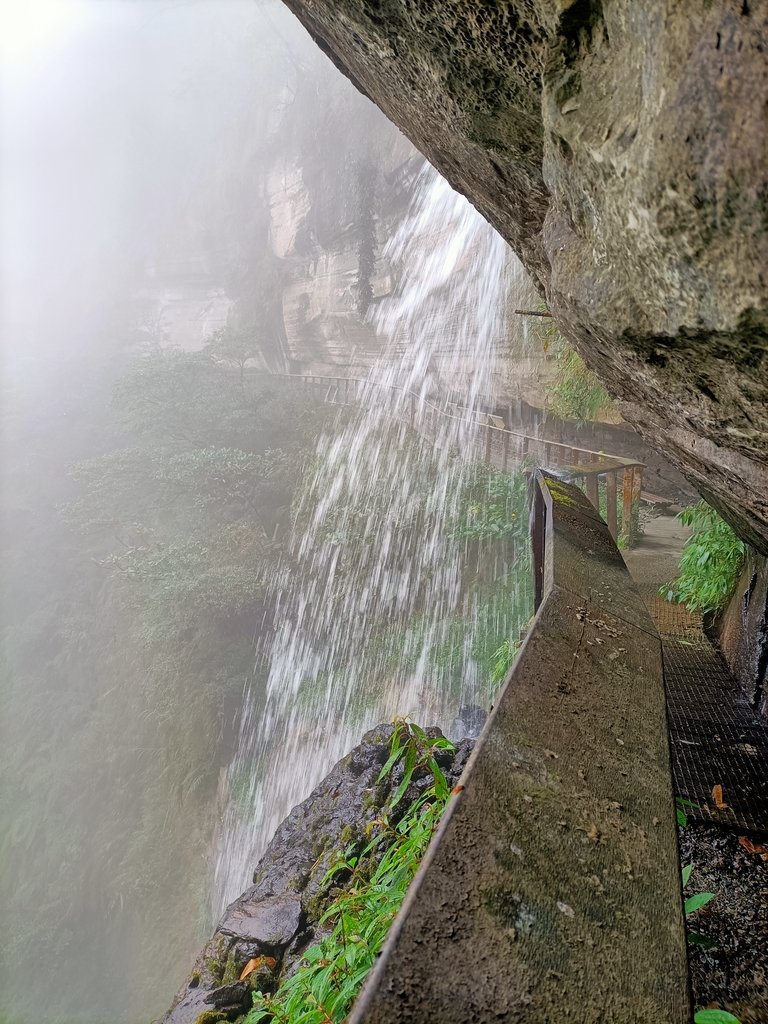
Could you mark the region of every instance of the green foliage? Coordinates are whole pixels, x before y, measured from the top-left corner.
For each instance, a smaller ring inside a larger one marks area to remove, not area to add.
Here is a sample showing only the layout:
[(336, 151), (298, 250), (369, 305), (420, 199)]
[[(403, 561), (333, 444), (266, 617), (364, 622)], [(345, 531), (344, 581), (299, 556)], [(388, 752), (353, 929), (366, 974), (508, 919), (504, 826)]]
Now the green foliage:
[(714, 899), (716, 894), (711, 892), (700, 892), (689, 897), (685, 900), (684, 907), (684, 911), (687, 916), (691, 915), (701, 909)]
[(684, 546), (679, 565), (679, 577), (659, 591), (667, 600), (685, 604), (689, 611), (716, 612), (723, 608), (737, 583), (744, 559), (745, 547), (725, 521), (704, 500), (678, 513), (678, 517), (683, 524), (692, 527), (693, 532)]
[[(687, 918), (691, 916), (711, 902), (715, 897), (716, 893), (706, 892), (701, 892), (684, 899), (684, 912)], [(688, 941), (690, 945), (696, 945), (707, 948), (712, 948), (717, 944), (714, 940), (695, 932), (688, 930)], [(682, 885), (684, 889), (689, 885), (694, 866), (691, 862), (682, 868)]]
[(698, 809), (698, 805), (691, 801), (678, 795), (675, 799), (676, 816), (677, 826), (685, 828), (688, 824), (688, 817), (685, 808)]
[[(359, 855), (349, 850), (341, 853), (324, 880), (330, 888), (338, 878), (347, 878), (343, 888), (336, 891), (319, 923), (332, 925), (331, 936), (308, 948), (297, 971), (283, 982), (274, 995), (254, 993), (254, 1009), (246, 1016), (244, 1024), (272, 1021), (276, 1024), (329, 1024), (343, 1021), (370, 970), (434, 832), (451, 793), (436, 756), (441, 750), (452, 749), (448, 740), (429, 738), (419, 726), (398, 722), (393, 735), (389, 757), (379, 776), (379, 782), (391, 775), (397, 766), (402, 766), (402, 776), (376, 826), (374, 836)], [(432, 782), (412, 801), (398, 819), (396, 812), (415, 778), (426, 773)]]
[(251, 361), (262, 359), (263, 347), (253, 330), (237, 328), (232, 323), (214, 332), (207, 341), (203, 350), (216, 361), (238, 368), (240, 383), (243, 387), (245, 366)]
[(740, 1019), (729, 1012), (721, 1009), (704, 1009), (696, 1012), (694, 1016), (694, 1024), (740, 1024)]
[(559, 342), (556, 352), (557, 366), (557, 376), (551, 392), (551, 407), (555, 415), (581, 422), (593, 421), (612, 407), (610, 397), (595, 375), (588, 369), (580, 356), (562, 338)]
[(453, 527), (453, 533), (456, 537), (480, 540), (527, 537), (529, 527), (527, 501), (528, 480), (523, 473), (503, 474), (479, 463), (474, 469), (472, 475), (463, 486), (457, 519)]
[(492, 682), (497, 686), (501, 684), (507, 676), (519, 647), (519, 642), (511, 642), (506, 638), (494, 653), (493, 658)]

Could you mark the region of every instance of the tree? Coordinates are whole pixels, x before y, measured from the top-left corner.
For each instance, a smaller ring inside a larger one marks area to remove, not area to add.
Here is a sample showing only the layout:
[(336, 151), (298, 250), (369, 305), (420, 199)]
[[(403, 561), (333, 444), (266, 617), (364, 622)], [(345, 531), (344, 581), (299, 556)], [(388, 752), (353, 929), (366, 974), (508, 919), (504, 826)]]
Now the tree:
[(253, 332), (245, 329), (239, 329), (229, 325), (214, 332), (205, 344), (204, 349), (216, 362), (222, 362), (228, 365), (237, 367), (239, 371), (240, 386), (244, 387), (244, 372), (247, 363), (254, 360), (261, 362), (261, 347)]

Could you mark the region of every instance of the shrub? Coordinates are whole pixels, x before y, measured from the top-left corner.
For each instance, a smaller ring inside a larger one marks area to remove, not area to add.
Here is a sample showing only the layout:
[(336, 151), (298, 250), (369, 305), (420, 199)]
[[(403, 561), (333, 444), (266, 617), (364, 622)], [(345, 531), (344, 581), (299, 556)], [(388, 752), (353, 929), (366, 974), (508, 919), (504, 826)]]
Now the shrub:
[[(337, 894), (319, 922), (334, 925), (330, 936), (308, 948), (297, 971), (284, 981), (273, 996), (254, 993), (254, 1008), (245, 1019), (245, 1024), (272, 1021), (276, 1024), (328, 1024), (345, 1020), (353, 1002), (373, 964), (450, 796), (448, 783), (435, 758), (441, 749), (453, 749), (448, 740), (428, 738), (421, 728), (400, 721), (393, 735), (390, 756), (380, 774), (379, 782), (391, 773), (396, 764), (403, 764), (403, 775), (378, 825), (378, 830), (359, 857), (348, 851), (340, 856), (325, 878), (330, 887), (339, 873), (351, 876), (346, 888)], [(431, 774), (431, 784), (421, 792), (395, 824), (395, 810), (406, 794), (414, 777), (420, 770)]]
[(716, 612), (723, 608), (736, 584), (743, 564), (745, 547), (728, 525), (704, 500), (679, 512), (678, 519), (694, 530), (684, 546), (679, 565), (679, 575), (675, 581), (662, 588), (660, 592), (670, 601), (685, 604), (689, 611)]

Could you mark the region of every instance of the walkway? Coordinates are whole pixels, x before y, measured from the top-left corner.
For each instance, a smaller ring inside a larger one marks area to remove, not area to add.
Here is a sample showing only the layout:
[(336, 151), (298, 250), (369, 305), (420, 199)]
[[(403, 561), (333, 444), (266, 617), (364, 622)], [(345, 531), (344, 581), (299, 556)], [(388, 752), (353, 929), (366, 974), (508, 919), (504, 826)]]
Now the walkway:
[(406, 387), (369, 378), (281, 373), (276, 375), (320, 394), (327, 403), (345, 406), (373, 407), (386, 411), (391, 418), (406, 423), (421, 436), (442, 447), (455, 447), (463, 453), (505, 473), (514, 466), (537, 465), (581, 487), (595, 507), (602, 506), (611, 536), (616, 540), (622, 535), (631, 543), (633, 539), (642, 489), (643, 466), (641, 462), (558, 442), (508, 429), (500, 417), (456, 404), (445, 395), (425, 396)]
[[(659, 588), (675, 577), (679, 555), (688, 532), (672, 515), (661, 515), (647, 522), (639, 545), (623, 555), (662, 637), (675, 791), (697, 805), (687, 809), (690, 818), (718, 824), (741, 832), (768, 833), (768, 778), (764, 769), (768, 759), (768, 723), (754, 712), (715, 647), (704, 632), (700, 615), (688, 613), (683, 606), (669, 603), (659, 593)], [(717, 785), (723, 788), (716, 801), (712, 791)]]

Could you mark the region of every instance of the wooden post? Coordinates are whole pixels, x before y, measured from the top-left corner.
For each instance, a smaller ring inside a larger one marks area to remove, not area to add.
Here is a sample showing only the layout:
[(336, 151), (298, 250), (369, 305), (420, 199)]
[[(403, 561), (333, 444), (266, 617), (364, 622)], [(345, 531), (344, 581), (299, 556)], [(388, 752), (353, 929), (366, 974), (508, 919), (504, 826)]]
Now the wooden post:
[(509, 435), (505, 430), (504, 434), (503, 457), (503, 466), (502, 470), (505, 474), (507, 471), (508, 461)]
[(599, 498), (598, 477), (597, 473), (590, 473), (586, 475), (586, 491), (588, 499), (595, 509), (599, 511)]
[(630, 543), (632, 539), (632, 495), (634, 472), (634, 467), (628, 467), (623, 470), (622, 478), (623, 482), (622, 491), (622, 518), (621, 531)]
[(490, 427), (487, 424), (485, 427), (486, 436), (485, 455), (485, 461), (487, 465), (491, 465), (491, 452), (492, 436)]
[(632, 504), (633, 508), (639, 508), (641, 498), (642, 486), (643, 466), (636, 466), (633, 472), (632, 495)]
[(617, 535), (617, 489), (616, 470), (611, 470), (606, 475), (607, 513), (607, 524), (612, 538), (616, 541)]
[(537, 474), (533, 474), (528, 478), (533, 489), (532, 502), (532, 545), (534, 576), (534, 609), (538, 610), (542, 602), (544, 594), (544, 580), (546, 549), (546, 504), (544, 500), (543, 492), (537, 478)]

